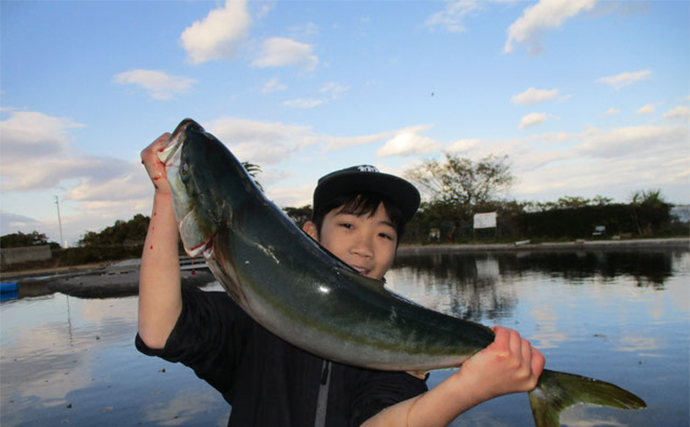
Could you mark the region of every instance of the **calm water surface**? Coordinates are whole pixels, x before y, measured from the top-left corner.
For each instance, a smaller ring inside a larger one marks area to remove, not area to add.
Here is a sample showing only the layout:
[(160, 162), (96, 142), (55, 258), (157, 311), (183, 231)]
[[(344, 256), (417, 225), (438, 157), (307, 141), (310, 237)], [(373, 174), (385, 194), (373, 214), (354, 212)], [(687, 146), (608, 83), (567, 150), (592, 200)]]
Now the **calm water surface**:
[[(401, 257), (387, 278), (390, 288), (431, 308), (490, 325), (498, 324), (516, 328), (546, 355), (548, 368), (586, 375), (615, 383), (643, 397), (650, 407), (642, 411), (622, 411), (580, 406), (569, 409), (561, 418), (565, 426), (689, 426), (690, 395), (690, 253), (686, 250), (659, 251), (455, 254)], [(54, 295), (16, 300), (0, 304), (0, 425), (5, 426), (85, 425), (166, 426), (226, 425), (230, 408), (216, 392), (184, 367), (139, 354), (132, 345), (136, 329), (137, 297), (93, 300)], [(506, 396), (480, 405), (456, 420), (452, 426), (533, 426), (526, 394)], [(434, 372), (428, 381), (432, 387), (454, 371)], [(206, 289), (220, 289), (216, 283)]]

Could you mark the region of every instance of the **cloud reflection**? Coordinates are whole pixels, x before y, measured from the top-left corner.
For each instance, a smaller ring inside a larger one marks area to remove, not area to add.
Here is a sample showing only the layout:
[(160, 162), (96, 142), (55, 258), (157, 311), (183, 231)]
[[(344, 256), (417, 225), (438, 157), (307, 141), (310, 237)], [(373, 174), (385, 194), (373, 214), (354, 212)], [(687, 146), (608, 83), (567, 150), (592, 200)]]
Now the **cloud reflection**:
[[(144, 411), (146, 421), (155, 423), (160, 426), (178, 426), (192, 421), (202, 423), (202, 414), (206, 413), (212, 408), (217, 408), (218, 402), (218, 393), (212, 389), (208, 388), (196, 388), (194, 389), (186, 389), (181, 393), (168, 401), (149, 404), (145, 406)], [(216, 425), (220, 427), (225, 426), (229, 416), (230, 408), (228, 405), (227, 415), (218, 418)]]
[(541, 306), (532, 310), (531, 313), (537, 324), (535, 331), (529, 338), (534, 345), (540, 349), (558, 348), (564, 342), (568, 339), (567, 335), (563, 332), (559, 331), (557, 325), (558, 317), (556, 307), (550, 306)]

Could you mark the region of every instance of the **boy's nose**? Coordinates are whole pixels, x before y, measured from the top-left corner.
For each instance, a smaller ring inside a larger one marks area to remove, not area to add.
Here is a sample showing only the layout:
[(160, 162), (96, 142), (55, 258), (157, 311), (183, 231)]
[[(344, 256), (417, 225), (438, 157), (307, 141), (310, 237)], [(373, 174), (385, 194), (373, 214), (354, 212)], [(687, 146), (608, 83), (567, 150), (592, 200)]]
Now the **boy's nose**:
[(351, 253), (364, 257), (373, 257), (373, 251), (371, 239), (366, 236), (359, 236), (353, 243), (351, 247)]

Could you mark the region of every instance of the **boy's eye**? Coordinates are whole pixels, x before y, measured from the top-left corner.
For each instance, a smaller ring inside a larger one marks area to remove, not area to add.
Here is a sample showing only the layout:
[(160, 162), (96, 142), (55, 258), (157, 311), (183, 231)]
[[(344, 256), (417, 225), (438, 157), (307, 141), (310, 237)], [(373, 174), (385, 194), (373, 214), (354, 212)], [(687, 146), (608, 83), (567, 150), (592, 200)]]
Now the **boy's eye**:
[(353, 227), (353, 225), (349, 223), (341, 223), (340, 226), (348, 229), (352, 229)]
[(380, 233), (379, 236), (385, 239), (392, 240), (393, 240), (393, 237), (391, 235), (384, 233)]

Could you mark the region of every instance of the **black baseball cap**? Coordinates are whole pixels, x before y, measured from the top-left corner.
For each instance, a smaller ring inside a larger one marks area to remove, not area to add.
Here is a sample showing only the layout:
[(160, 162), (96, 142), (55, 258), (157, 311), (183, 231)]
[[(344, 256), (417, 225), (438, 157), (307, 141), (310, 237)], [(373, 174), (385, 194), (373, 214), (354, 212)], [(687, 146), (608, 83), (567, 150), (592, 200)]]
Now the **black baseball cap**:
[(363, 191), (367, 191), (377, 193), (388, 198), (400, 208), (405, 223), (412, 219), (420, 204), (420, 194), (416, 187), (406, 180), (394, 175), (382, 173), (375, 167), (370, 165), (359, 165), (335, 171), (328, 174), (319, 179), (313, 197), (313, 203), (314, 209), (323, 205), (335, 197), (345, 194)]

